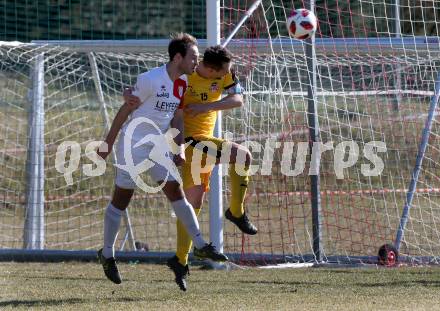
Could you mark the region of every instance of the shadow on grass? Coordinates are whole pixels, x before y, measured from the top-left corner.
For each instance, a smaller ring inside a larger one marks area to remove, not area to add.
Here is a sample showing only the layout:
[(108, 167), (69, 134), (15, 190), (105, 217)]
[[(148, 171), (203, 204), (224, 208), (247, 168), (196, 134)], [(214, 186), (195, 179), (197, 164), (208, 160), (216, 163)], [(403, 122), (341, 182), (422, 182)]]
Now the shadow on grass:
[(8, 278), (22, 278), (26, 280), (31, 279), (42, 279), (61, 280), (70, 280), (75, 281), (80, 280), (97, 281), (106, 280), (105, 275), (101, 278), (93, 278), (82, 276), (75, 277), (69, 276), (32, 276), (12, 275), (8, 275)]
[(377, 287), (402, 287), (407, 288), (411, 286), (417, 286), (417, 285), (433, 287), (440, 287), (440, 281), (428, 280), (411, 280), (407, 281), (395, 281), (391, 282), (369, 283), (360, 283), (354, 284), (361, 287), (368, 287), (372, 288)]
[(68, 299), (52, 299), (30, 300), (18, 300), (0, 301), (0, 307), (6, 307), (10, 306), (14, 307), (27, 306), (25, 307), (47, 306), (54, 306), (64, 304), (70, 304), (89, 303), (92, 301), (90, 300), (75, 298), (70, 298)]
[[(52, 299), (30, 300), (18, 300), (0, 301), (0, 308), (5, 307), (19, 307), (23, 306), (28, 307), (45, 307), (62, 305), (71, 304), (89, 304), (96, 303), (96, 299), (67, 298), (68, 299)], [(120, 298), (112, 298), (107, 301), (110, 302), (136, 302), (147, 301), (146, 299), (142, 299), (126, 297), (122, 297)], [(152, 301), (149, 298), (148, 301)]]
[(261, 285), (265, 284), (270, 285), (282, 285), (295, 286), (314, 285), (323, 285), (323, 283), (317, 282), (308, 282), (288, 281), (268, 281), (260, 280), (256, 281), (244, 280), (239, 280), (235, 281), (230, 281), (231, 283), (235, 283), (254, 284)]
[[(325, 283), (317, 282), (303, 282), (295, 281), (261, 280), (235, 280), (229, 279), (227, 282), (232, 285), (233, 284), (244, 284), (243, 289), (250, 285), (260, 285), (263, 290), (266, 286), (270, 286), (289, 287), (299, 287), (321, 285), (325, 285)], [(202, 280), (194, 278), (189, 280), (189, 284), (200, 284), (207, 283), (212, 285), (215, 284), (224, 284), (225, 280)], [(162, 279), (152, 279), (146, 281), (152, 283), (158, 283), (171, 282), (173, 281), (170, 277), (170, 280), (165, 281)]]

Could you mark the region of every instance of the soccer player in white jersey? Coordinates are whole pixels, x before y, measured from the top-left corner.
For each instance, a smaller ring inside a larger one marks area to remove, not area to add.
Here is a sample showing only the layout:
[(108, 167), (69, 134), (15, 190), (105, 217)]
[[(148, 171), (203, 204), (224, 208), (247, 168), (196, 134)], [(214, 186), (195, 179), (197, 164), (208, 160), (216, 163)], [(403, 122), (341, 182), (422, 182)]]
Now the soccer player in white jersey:
[[(104, 247), (98, 251), (98, 257), (108, 279), (117, 284), (122, 282), (115, 260), (114, 246), (119, 229), (122, 216), (130, 201), (136, 185), (141, 186), (146, 185), (139, 176), (140, 172), (147, 171), (153, 180), (158, 183), (169, 200), (178, 218), (185, 226), (195, 245), (194, 256), (201, 258), (207, 258), (217, 261), (226, 261), (227, 257), (217, 251), (213, 245), (205, 242), (201, 235), (197, 218), (191, 205), (186, 199), (180, 183), (180, 178), (175, 165), (180, 165), (184, 162), (183, 115), (182, 111), (179, 107), (187, 85), (187, 80), (185, 74), (192, 74), (198, 62), (198, 51), (196, 39), (189, 34), (177, 34), (170, 42), (168, 47), (169, 63), (139, 75), (133, 93), (140, 98), (140, 104), (128, 101), (123, 104), (116, 115), (105, 141), (107, 145), (98, 150), (98, 154), (105, 159), (111, 151), (119, 131), (123, 128), (116, 147), (116, 174), (115, 187), (112, 199), (105, 212), (104, 223)], [(180, 147), (178, 152), (172, 159), (163, 134), (171, 127), (175, 128), (180, 131), (174, 138), (174, 142)]]

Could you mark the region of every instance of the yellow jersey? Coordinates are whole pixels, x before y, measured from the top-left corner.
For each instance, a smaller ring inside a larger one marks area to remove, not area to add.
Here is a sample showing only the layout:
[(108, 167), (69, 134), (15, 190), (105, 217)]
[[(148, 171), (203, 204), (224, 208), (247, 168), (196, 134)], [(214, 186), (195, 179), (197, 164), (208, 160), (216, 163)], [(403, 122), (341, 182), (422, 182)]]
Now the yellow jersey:
[[(238, 81), (236, 78), (234, 73), (229, 73), (221, 78), (211, 79), (202, 78), (197, 72), (195, 72), (188, 76), (188, 82), (183, 101), (183, 107), (187, 104), (206, 104), (220, 100), (223, 91), (232, 89), (238, 85)], [(184, 137), (213, 136), (213, 133), (217, 116), (217, 111), (212, 111), (194, 116), (187, 114), (184, 109)]]

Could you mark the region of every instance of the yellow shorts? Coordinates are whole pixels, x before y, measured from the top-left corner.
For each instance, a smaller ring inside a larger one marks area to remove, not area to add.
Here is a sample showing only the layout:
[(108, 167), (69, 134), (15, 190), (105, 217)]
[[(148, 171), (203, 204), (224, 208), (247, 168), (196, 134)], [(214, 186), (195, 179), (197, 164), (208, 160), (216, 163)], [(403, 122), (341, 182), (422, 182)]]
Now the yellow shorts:
[(183, 188), (186, 189), (199, 185), (203, 185), (206, 193), (209, 189), (209, 180), (216, 161), (218, 162), (222, 155), (222, 151), (229, 142), (223, 139), (210, 136), (198, 136), (196, 137), (186, 137), (184, 142), (190, 143), (185, 150), (185, 156), (186, 160), (182, 167), (182, 172)]

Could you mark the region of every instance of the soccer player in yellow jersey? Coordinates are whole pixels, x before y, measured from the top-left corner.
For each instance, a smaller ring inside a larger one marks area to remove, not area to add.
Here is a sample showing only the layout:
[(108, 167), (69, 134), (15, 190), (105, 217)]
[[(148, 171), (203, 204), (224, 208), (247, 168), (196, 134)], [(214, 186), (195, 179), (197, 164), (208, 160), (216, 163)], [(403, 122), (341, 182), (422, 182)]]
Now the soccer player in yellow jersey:
[[(205, 197), (205, 193), (209, 190), (209, 180), (213, 166), (205, 165), (209, 163), (230, 163), (229, 173), (231, 184), (231, 196), (229, 209), (225, 211), (225, 217), (236, 225), (242, 232), (252, 235), (257, 234), (257, 229), (250, 221), (245, 212), (243, 204), (249, 179), (248, 171), (251, 163), (251, 155), (248, 149), (233, 142), (214, 137), (213, 133), (217, 115), (217, 111), (231, 109), (239, 107), (243, 104), (242, 90), (237, 78), (231, 70), (232, 55), (227, 49), (220, 46), (214, 46), (206, 49), (202, 61), (193, 73), (188, 75), (188, 82), (183, 101), (184, 135), (186, 144), (185, 155), (185, 161), (182, 167), (182, 174), (183, 186), (186, 197), (198, 215)], [(168, 260), (167, 264), (175, 274), (175, 280), (181, 290), (186, 291), (186, 277), (189, 273), (188, 262), (188, 254), (191, 248), (192, 242), (182, 222), (177, 219), (177, 248), (176, 255)], [(130, 97), (134, 100), (133, 95), (124, 94), (127, 101)], [(222, 98), (223, 93), (228, 94)], [(211, 155), (215, 158), (208, 159)]]
[[(251, 155), (248, 149), (233, 142), (214, 137), (213, 133), (217, 116), (217, 111), (239, 107), (243, 104), (242, 90), (237, 78), (231, 70), (232, 55), (227, 49), (220, 46), (214, 46), (206, 49), (204, 53), (202, 62), (197, 66), (195, 72), (188, 76), (188, 86), (184, 96), (184, 131), (185, 141), (188, 145), (185, 150), (185, 161), (182, 167), (182, 174), (183, 186), (186, 196), (198, 215), (205, 197), (205, 193), (209, 190), (209, 180), (213, 166), (200, 170), (196, 169), (205, 166), (208, 162), (217, 164), (221, 162), (230, 164), (229, 172), (231, 195), (229, 208), (225, 213), (225, 217), (236, 225), (242, 232), (252, 235), (257, 234), (257, 229), (249, 220), (245, 212), (243, 204), (249, 179), (248, 170), (251, 163)], [(177, 250), (176, 255), (168, 261), (168, 265), (175, 272), (176, 282), (182, 290), (186, 289), (186, 276), (188, 272), (188, 254), (191, 248), (192, 241), (181, 221), (177, 220)], [(208, 161), (209, 152), (215, 157), (214, 161)], [(215, 153), (209, 151), (209, 146), (215, 146)], [(228, 94), (222, 98), (223, 93)]]

